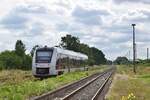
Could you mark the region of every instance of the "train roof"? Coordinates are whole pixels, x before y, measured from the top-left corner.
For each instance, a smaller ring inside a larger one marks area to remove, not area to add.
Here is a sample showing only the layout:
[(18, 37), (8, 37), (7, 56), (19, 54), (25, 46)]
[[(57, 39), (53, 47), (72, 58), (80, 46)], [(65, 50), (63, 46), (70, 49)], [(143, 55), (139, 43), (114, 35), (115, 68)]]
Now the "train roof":
[(88, 59), (88, 56), (82, 53), (73, 51), (71, 50), (67, 50), (62, 48), (54, 47), (57, 51), (57, 52), (61, 54), (68, 55), (71, 57), (69, 58), (73, 58), (85, 60)]
[(68, 50), (61, 48), (57, 47), (40, 47), (35, 50), (43, 50), (43, 48), (45, 48), (45, 50), (54, 49), (56, 49), (57, 53), (62, 54), (62, 56), (65, 56), (63, 57), (67, 56), (67, 57), (76, 59), (87, 60), (88, 58), (88, 56), (82, 53), (73, 51), (72, 50)]

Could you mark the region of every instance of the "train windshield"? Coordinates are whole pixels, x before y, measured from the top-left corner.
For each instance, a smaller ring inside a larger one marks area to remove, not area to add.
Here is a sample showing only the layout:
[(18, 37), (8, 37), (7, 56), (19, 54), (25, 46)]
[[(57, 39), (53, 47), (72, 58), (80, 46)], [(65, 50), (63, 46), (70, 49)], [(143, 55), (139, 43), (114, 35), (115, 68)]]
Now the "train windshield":
[(36, 60), (37, 63), (50, 63), (51, 61), (52, 56), (53, 52), (52, 50), (45, 51), (43, 50), (41, 51), (37, 51)]

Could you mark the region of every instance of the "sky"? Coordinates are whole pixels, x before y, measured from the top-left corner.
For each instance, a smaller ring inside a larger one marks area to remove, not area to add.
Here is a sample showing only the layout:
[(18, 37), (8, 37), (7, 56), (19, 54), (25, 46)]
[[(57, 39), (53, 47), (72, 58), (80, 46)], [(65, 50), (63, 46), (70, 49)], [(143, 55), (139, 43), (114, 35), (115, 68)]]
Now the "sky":
[(146, 59), (146, 48), (150, 48), (150, 0), (0, 0), (0, 52), (7, 50), (13, 50), (16, 41), (21, 39), (26, 46), (27, 52), (29, 53), (33, 46), (38, 44), (43, 46), (47, 45), (51, 47), (59, 44), (62, 36), (69, 34), (79, 37), (81, 42), (97, 48), (103, 51), (107, 59), (113, 60), (119, 56), (125, 56), (132, 59), (132, 28), (131, 24), (135, 23), (136, 25), (135, 29), (136, 35), (137, 57), (141, 59)]

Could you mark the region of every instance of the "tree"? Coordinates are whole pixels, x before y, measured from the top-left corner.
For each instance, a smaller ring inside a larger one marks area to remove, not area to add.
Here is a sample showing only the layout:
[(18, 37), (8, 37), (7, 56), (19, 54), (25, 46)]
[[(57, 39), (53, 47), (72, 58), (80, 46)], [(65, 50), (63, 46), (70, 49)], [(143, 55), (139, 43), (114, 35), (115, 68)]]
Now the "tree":
[(114, 63), (110, 60), (107, 60), (106, 63), (108, 65), (112, 65)]
[(0, 60), (0, 70), (1, 70), (5, 69), (3, 61)]
[(86, 44), (81, 43), (80, 46), (79, 50), (81, 51), (78, 51), (85, 54), (89, 57), (88, 58), (87, 64), (90, 65), (94, 65), (95, 63), (93, 56), (93, 54), (91, 48)]
[(79, 38), (69, 35), (65, 35), (67, 36), (61, 38), (61, 41), (60, 46), (64, 48), (78, 52), (84, 53), (84, 54), (88, 55), (88, 64), (90, 65), (94, 65), (94, 64), (98, 65), (101, 64), (105, 64), (107, 60), (106, 60), (105, 56), (102, 51), (94, 47), (92, 47), (90, 48), (87, 44), (81, 43), (80, 42)]
[(1, 69), (12, 69), (21, 68), (22, 64), (22, 60), (20, 56), (16, 55), (17, 54), (13, 51), (5, 51), (1, 53), (0, 56), (0, 61), (2, 65), (0, 66), (4, 67)]
[(129, 62), (129, 60), (125, 57), (117, 57), (117, 59), (113, 62), (116, 64), (120, 64), (118, 65), (123, 64), (128, 64)]
[(91, 54), (90, 53), (90, 48), (87, 44), (81, 43), (80, 44), (79, 49), (81, 53), (83, 53), (87, 55)]
[(30, 53), (33, 58), (33, 56), (35, 51), (38, 46), (39, 48), (39, 45), (35, 45), (32, 49)]
[(79, 51), (79, 47), (80, 43), (79, 38), (69, 35), (65, 35), (67, 36), (61, 38), (61, 41), (60, 46), (66, 49), (73, 50), (78, 52)]
[(25, 54), (25, 46), (22, 42), (21, 40), (17, 40), (15, 47), (15, 50), (13, 51), (5, 51), (0, 53), (0, 70), (5, 69), (26, 69), (24, 70), (28, 69), (31, 69), (32, 61), (32, 57), (29, 55)]
[(96, 65), (103, 64), (105, 64), (107, 60), (106, 60), (105, 56), (102, 51), (94, 47), (92, 47), (91, 50), (92, 50), (93, 58), (95, 62)]
[(25, 50), (26, 52), (25, 46), (21, 40), (17, 40), (15, 47), (15, 52), (18, 56), (23, 57), (25, 54)]
[(23, 57), (22, 68), (23, 69), (27, 70), (31, 69), (32, 63), (32, 57), (30, 55), (26, 55)]

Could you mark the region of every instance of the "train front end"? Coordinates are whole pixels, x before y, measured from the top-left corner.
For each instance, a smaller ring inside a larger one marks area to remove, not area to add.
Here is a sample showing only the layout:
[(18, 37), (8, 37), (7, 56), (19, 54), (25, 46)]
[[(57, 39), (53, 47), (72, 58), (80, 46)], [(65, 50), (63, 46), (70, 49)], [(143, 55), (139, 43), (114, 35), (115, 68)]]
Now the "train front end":
[(32, 72), (35, 77), (47, 77), (53, 75), (57, 75), (55, 68), (55, 62), (56, 62), (54, 58), (55, 58), (55, 52), (54, 48), (50, 48), (44, 47), (42, 48), (37, 48), (35, 51), (32, 62)]

